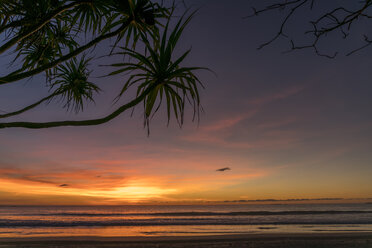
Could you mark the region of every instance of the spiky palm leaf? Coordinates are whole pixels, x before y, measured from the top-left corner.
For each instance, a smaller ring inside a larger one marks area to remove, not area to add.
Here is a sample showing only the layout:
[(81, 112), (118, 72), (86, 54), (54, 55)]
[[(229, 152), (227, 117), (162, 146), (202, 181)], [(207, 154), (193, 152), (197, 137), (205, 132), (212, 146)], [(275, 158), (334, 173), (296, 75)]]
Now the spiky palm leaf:
[(193, 106), (194, 116), (199, 114), (200, 106), (199, 87), (204, 87), (194, 72), (197, 70), (206, 69), (201, 67), (182, 67), (181, 64), (190, 52), (190, 49), (177, 58), (173, 58), (173, 52), (182, 32), (191, 19), (192, 15), (186, 18), (180, 18), (172, 32), (168, 37), (169, 25), (169, 20), (162, 35), (155, 38), (152, 42), (156, 44), (151, 45), (148, 39), (142, 35), (143, 42), (145, 43), (149, 56), (145, 56), (137, 51), (126, 48), (121, 48), (124, 50), (120, 54), (127, 56), (134, 62), (112, 64), (111, 66), (123, 68), (113, 71), (110, 75), (121, 73), (133, 72), (120, 92), (118, 97), (122, 96), (131, 86), (137, 85), (137, 96), (146, 91), (150, 91), (144, 99), (144, 124), (148, 127), (150, 119), (159, 109), (163, 102), (166, 104), (168, 124), (173, 113), (179, 125), (183, 125), (183, 118), (186, 100)]
[[(51, 21), (38, 30), (19, 42), (15, 51), (17, 53), (15, 60), (21, 57), (23, 61), (22, 70), (28, 69), (32, 69), (45, 64), (62, 55), (62, 53), (66, 48), (70, 51), (77, 47), (78, 43), (74, 39), (72, 32), (76, 30), (72, 27), (68, 21), (71, 17), (66, 13)], [(22, 25), (22, 28), (17, 31), (20, 33), (28, 32), (27, 30), (35, 25), (48, 13), (61, 4), (61, 2), (55, 6), (53, 6), (53, 0), (40, 0), (32, 9), (29, 2), (25, 1), (22, 20), (27, 21), (27, 25)]]
[[(112, 28), (123, 24), (130, 19), (131, 21), (126, 27), (126, 29), (119, 33), (114, 48), (125, 36), (125, 47), (131, 40), (135, 46), (139, 36), (156, 27), (153, 25), (155, 21), (154, 17), (165, 16), (164, 9), (148, 0), (93, 0), (90, 4), (81, 4), (59, 16), (25, 39), (19, 42), (15, 50), (16, 54), (15, 58), (13, 62), (22, 57), (23, 63), (22, 68), (16, 72), (33, 69), (46, 64), (57, 59), (63, 55), (63, 51), (67, 48), (70, 52), (77, 48), (78, 44), (74, 39), (75, 34), (81, 31), (80, 29), (84, 26), (86, 33), (87, 30), (105, 33)], [(29, 1), (25, 1), (18, 8), (22, 10), (20, 14), (22, 20), (27, 21), (27, 25), (22, 25), (21, 29), (16, 31), (20, 33), (27, 32), (28, 28), (37, 24), (41, 19), (55, 8), (52, 4), (53, 0), (38, 0), (33, 9)], [(101, 21), (105, 19), (106, 27), (101, 30)], [(51, 73), (51, 68), (46, 71), (48, 77)], [(61, 5), (63, 1), (60, 1), (57, 6)]]
[(169, 17), (169, 10), (156, 3), (152, 3), (150, 0), (111, 0), (111, 8), (114, 13), (117, 13), (118, 20), (114, 21), (105, 27), (107, 30), (111, 29), (116, 26), (121, 25), (130, 21), (126, 29), (118, 35), (115, 44), (114, 43), (114, 49), (120, 41), (124, 39), (124, 44), (126, 48), (129, 44), (131, 40), (133, 49), (136, 45), (137, 41), (140, 39), (141, 35), (145, 35), (148, 33), (158, 33), (159, 19)]
[(65, 103), (64, 107), (75, 110), (76, 113), (83, 110), (85, 101), (89, 101), (94, 102), (93, 95), (94, 93), (98, 93), (101, 89), (93, 83), (88, 81), (88, 78), (90, 73), (87, 68), (89, 60), (83, 56), (80, 60), (74, 58), (64, 64), (57, 66), (55, 76), (58, 78), (52, 83), (51, 88), (56, 88), (53, 93), (61, 97), (61, 98)]
[[(18, 17), (18, 19), (22, 20), (22, 25), (16, 28), (16, 33), (21, 34), (25, 33), (32, 27), (36, 25), (42, 21), (50, 12), (60, 6), (64, 1), (57, 1), (49, 0), (42, 0), (32, 1), (24, 0), (22, 1), (18, 1), (15, 8), (12, 10)], [(59, 18), (64, 17), (64, 15), (57, 17)]]
[(111, 14), (110, 4), (110, 0), (91, 0), (92, 3), (79, 5), (70, 11), (69, 12), (72, 17), (71, 25), (77, 24), (79, 30), (83, 28), (84, 32), (91, 31), (94, 33), (99, 33), (101, 30), (103, 22), (108, 20), (110, 18)]
[(13, 0), (3, 0), (1, 1), (0, 2), (0, 24), (2, 25), (6, 25), (8, 22), (12, 20), (13, 15), (11, 12), (11, 11), (15, 6), (16, 2)]
[(71, 51), (78, 46), (78, 44), (71, 35), (70, 30), (71, 28), (67, 26), (62, 26), (62, 23), (58, 23), (54, 26), (51, 26), (50, 30), (47, 30), (45, 37), (41, 37), (34, 42), (29, 45), (22, 47), (15, 58), (15, 60), (21, 57), (23, 62), (22, 70), (33, 69), (39, 66), (42, 66), (52, 61), (57, 57), (62, 55), (64, 50), (67, 49)]

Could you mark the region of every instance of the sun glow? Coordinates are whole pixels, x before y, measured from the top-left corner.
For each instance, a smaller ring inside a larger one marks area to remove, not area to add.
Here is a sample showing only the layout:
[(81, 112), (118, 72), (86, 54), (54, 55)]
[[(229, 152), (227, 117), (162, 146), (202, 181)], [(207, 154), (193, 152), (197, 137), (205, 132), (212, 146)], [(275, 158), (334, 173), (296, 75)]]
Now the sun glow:
[(99, 197), (110, 198), (114, 200), (124, 200), (130, 202), (136, 202), (144, 200), (152, 199), (157, 198), (161, 198), (165, 195), (175, 193), (178, 191), (175, 189), (164, 189), (159, 187), (147, 186), (126, 186), (114, 188), (110, 190), (100, 191), (102, 190), (96, 191), (94, 190), (85, 192), (79, 194), (87, 196)]
[(29, 185), (21, 183), (2, 180), (0, 182), (0, 187), (8, 192), (19, 195), (25, 194), (30, 195), (43, 195), (66, 196), (91, 197), (89, 198), (101, 199), (105, 202), (115, 203), (126, 202), (134, 203), (157, 199), (166, 199), (166, 195), (177, 193), (178, 189), (164, 188), (155, 186), (143, 185), (129, 184), (129, 185), (97, 190), (97, 189), (82, 188), (64, 187), (62, 188), (54, 185), (40, 184), (33, 184)]

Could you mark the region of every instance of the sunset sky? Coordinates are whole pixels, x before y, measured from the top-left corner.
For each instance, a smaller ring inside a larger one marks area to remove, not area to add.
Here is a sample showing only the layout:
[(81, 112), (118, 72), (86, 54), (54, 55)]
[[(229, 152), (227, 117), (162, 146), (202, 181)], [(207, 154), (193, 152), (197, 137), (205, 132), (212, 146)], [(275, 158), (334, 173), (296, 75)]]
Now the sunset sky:
[[(290, 48), (288, 41), (283, 39), (262, 50), (255, 49), (276, 34), (281, 15), (276, 14), (244, 19), (251, 11), (251, 1), (241, 0), (188, 0), (188, 7), (199, 10), (181, 38), (180, 53), (191, 47), (192, 51), (185, 64), (210, 68), (216, 75), (205, 71), (198, 74), (206, 88), (202, 93), (202, 104), (205, 111), (201, 116), (200, 123), (192, 122), (192, 112), (187, 110), (184, 126), (180, 129), (174, 119), (167, 128), (165, 111), (161, 112), (152, 120), (150, 137), (143, 128), (142, 109), (138, 107), (131, 118), (129, 112), (104, 125), (89, 127), (69, 127), (39, 130), (15, 129), (0, 129), (0, 204), (106, 204), (225, 201), (265, 199), (324, 198), (372, 198), (372, 96), (371, 48), (350, 56), (345, 56), (346, 51), (359, 45), (357, 40), (342, 45), (332, 43), (341, 39), (332, 39), (321, 48), (327, 51), (342, 50), (336, 59), (320, 58), (311, 50), (282, 53)], [(122, 75), (108, 78), (97, 78), (110, 72), (110, 68), (95, 66), (92, 79), (105, 91), (79, 116), (60, 108), (62, 104), (56, 101), (47, 106), (43, 105), (13, 120), (56, 120), (100, 117), (114, 110), (118, 105), (112, 106), (112, 100), (125, 82), (126, 77)], [(0, 111), (11, 111), (31, 103), (48, 94), (44, 86), (42, 76), (0, 87)], [(10, 55), (0, 57), (1, 75), (10, 72), (8, 66)], [(103, 54), (107, 49), (108, 43), (102, 43), (91, 54)], [(116, 60), (106, 58), (92, 62), (97, 65), (106, 64)], [(228, 171), (216, 172), (216, 168), (231, 167)], [(291, 26), (295, 31), (303, 24)], [(132, 99), (130, 94), (122, 102)]]

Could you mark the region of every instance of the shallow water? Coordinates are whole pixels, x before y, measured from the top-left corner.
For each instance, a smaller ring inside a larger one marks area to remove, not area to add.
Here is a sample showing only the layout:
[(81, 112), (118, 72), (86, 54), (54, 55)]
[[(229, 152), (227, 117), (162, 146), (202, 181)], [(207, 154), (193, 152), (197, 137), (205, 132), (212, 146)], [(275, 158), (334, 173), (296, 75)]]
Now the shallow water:
[(250, 233), (265, 233), (286, 232), (293, 233), (352, 232), (372, 231), (372, 204), (302, 204), (280, 205), (245, 205), (214, 205), (160, 206), (38, 206), (0, 206), (0, 237), (64, 236), (166, 236), (209, 235)]

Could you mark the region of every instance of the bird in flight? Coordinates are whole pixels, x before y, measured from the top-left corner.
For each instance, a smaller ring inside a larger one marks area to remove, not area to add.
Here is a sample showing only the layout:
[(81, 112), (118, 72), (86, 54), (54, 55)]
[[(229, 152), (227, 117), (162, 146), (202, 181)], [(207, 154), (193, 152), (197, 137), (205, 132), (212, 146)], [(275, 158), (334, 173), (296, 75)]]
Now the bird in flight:
[(226, 168), (222, 168), (215, 170), (221, 172), (228, 170), (232, 170), (228, 167), (224, 167)]

